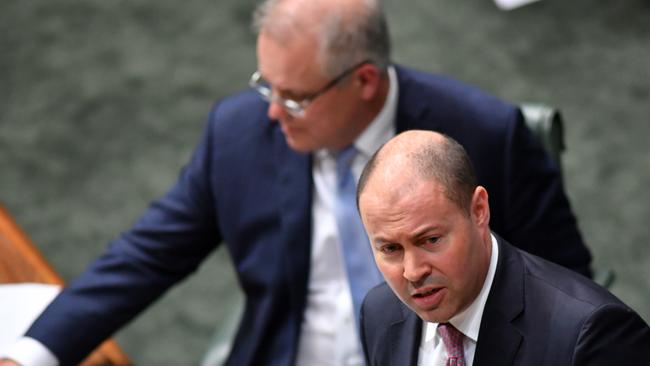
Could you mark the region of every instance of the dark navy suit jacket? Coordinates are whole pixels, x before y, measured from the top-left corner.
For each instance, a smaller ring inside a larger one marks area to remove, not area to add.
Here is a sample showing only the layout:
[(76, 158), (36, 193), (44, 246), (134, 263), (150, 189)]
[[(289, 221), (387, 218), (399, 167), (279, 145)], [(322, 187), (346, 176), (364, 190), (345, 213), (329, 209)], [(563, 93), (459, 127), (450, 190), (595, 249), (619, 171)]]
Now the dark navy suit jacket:
[[(151, 205), (131, 230), (121, 235), (89, 269), (54, 301), (29, 330), (28, 335), (42, 341), (66, 364), (72, 364), (156, 299), (168, 288), (195, 270), (203, 258), (222, 242), (227, 246), (246, 298), (243, 319), (228, 363), (234, 365), (286, 365), (294, 362), (306, 300), (310, 263), (311, 210), (312, 188), (310, 155), (295, 152), (289, 148), (279, 127), (266, 117), (267, 105), (252, 90), (226, 98), (215, 104), (209, 116), (205, 132), (192, 157), (169, 192)], [(494, 230), (530, 251), (583, 273), (589, 273), (590, 254), (583, 244), (558, 174), (558, 169), (527, 130), (517, 109), (473, 88), (453, 80), (398, 67), (399, 91), (396, 125), (397, 132), (409, 129), (437, 130), (453, 137), (465, 146), (475, 164), (479, 181), (490, 193)]]
[[(635, 365), (647, 364), (650, 359), (650, 328), (636, 313), (607, 291), (588, 279), (538, 257), (524, 252), (498, 238), (499, 256), (495, 277), (484, 310), (478, 336), (473, 366), (522, 366)], [(416, 365), (422, 333), (422, 320), (396, 297), (387, 284), (383, 283), (370, 291), (366, 297), (361, 309), (362, 341), (368, 365), (395, 366)]]

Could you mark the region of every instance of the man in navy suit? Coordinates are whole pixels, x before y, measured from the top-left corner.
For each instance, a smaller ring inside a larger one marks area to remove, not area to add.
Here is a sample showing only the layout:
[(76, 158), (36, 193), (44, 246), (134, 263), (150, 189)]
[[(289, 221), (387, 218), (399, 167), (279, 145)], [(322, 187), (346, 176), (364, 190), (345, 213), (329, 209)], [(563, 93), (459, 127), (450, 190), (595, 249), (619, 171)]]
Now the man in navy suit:
[[(174, 187), (147, 209), (132, 229), (117, 238), (98, 260), (53, 302), (27, 333), (30, 351), (36, 341), (50, 350), (62, 364), (72, 364), (197, 268), (201, 261), (221, 243), (227, 247), (246, 299), (242, 321), (227, 363), (232, 365), (363, 364), (355, 318), (362, 298), (351, 293), (334, 207), (336, 193), (336, 159), (339, 151), (352, 145), (358, 151), (351, 163), (355, 177), (378, 147), (400, 131), (417, 128), (442, 131), (458, 139), (468, 150), (478, 169), (479, 181), (491, 190), (494, 230), (523, 248), (589, 276), (590, 255), (581, 238), (561, 182), (558, 169), (524, 125), (519, 109), (464, 84), (444, 77), (421, 73), (390, 63), (388, 30), (380, 6), (373, 0), (284, 0), (264, 2), (256, 12), (258, 71), (250, 78), (251, 90), (225, 98), (214, 105), (201, 140)], [(368, 252), (369, 271), (375, 271), (367, 244), (357, 243)]]
[(399, 135), (387, 143), (371, 160), (361, 176), (358, 191), (358, 207), (369, 237), (375, 260), (386, 281), (369, 292), (363, 304), (361, 332), (364, 351), (369, 365), (554, 365), (611, 365), (646, 364), (650, 358), (650, 328), (636, 313), (607, 291), (586, 278), (557, 265), (513, 247), (490, 231), (490, 208), (487, 189), (478, 185), (469, 158), (460, 144), (436, 132), (412, 130)]

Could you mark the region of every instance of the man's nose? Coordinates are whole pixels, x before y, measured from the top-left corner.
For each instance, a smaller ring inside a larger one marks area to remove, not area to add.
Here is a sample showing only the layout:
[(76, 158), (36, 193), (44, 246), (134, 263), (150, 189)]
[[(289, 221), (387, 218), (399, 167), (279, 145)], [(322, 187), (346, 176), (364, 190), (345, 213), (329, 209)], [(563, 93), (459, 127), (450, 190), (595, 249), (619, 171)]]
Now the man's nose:
[(273, 100), (270, 100), (267, 112), (267, 116), (272, 120), (279, 120), (283, 118), (286, 118), (288, 113), (284, 107), (277, 101)]
[(417, 283), (425, 278), (431, 274), (431, 266), (426, 262), (425, 258), (421, 255), (412, 251), (407, 251), (404, 255), (404, 267), (403, 274), (404, 278), (413, 283)]

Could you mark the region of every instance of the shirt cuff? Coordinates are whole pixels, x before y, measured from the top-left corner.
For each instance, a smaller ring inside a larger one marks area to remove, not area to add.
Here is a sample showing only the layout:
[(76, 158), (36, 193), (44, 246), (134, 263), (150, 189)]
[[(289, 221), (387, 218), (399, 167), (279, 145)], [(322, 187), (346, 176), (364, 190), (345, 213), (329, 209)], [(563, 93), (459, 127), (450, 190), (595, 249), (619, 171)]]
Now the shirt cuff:
[(23, 366), (59, 366), (58, 360), (54, 354), (40, 342), (30, 337), (21, 337), (3, 354), (0, 357), (3, 357), (11, 359)]

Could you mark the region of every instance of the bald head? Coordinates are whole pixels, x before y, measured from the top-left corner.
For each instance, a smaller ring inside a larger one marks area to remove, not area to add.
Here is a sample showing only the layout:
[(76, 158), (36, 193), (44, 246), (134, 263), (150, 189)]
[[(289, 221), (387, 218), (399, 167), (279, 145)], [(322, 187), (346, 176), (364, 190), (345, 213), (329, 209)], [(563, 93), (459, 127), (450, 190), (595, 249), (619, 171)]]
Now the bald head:
[(461, 145), (450, 137), (432, 131), (410, 130), (397, 135), (376, 152), (364, 169), (358, 184), (357, 197), (357, 204), (367, 187), (379, 182), (382, 187), (390, 187), (391, 192), (381, 192), (398, 198), (404, 191), (412, 189), (414, 185), (423, 180), (428, 181), (432, 180), (439, 184), (447, 198), (469, 213), (472, 197), (477, 184), (475, 174), (469, 157)]
[(267, 0), (260, 4), (254, 13), (253, 26), (258, 33), (284, 43), (288, 42), (303, 41), (307, 38), (319, 48), (317, 54), (325, 76), (335, 76), (347, 68), (362, 61), (369, 61), (384, 69), (389, 65), (389, 38), (385, 18), (377, 0)]

